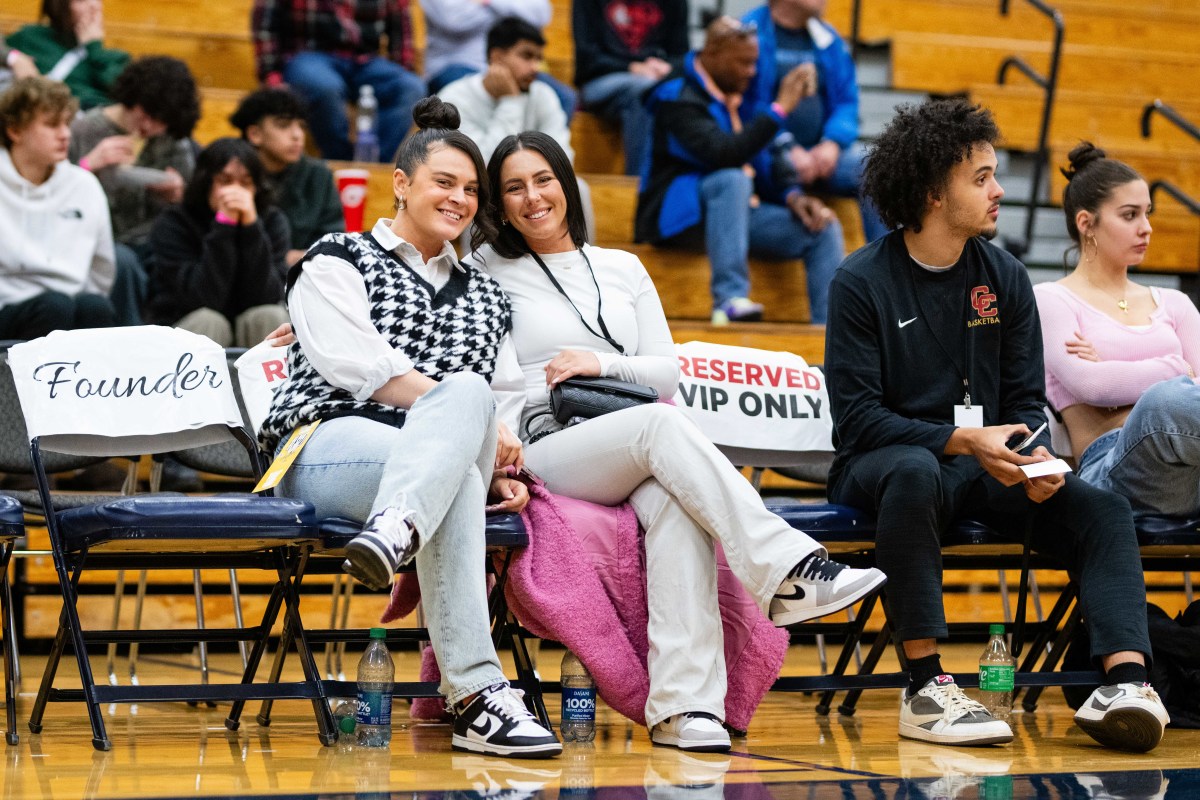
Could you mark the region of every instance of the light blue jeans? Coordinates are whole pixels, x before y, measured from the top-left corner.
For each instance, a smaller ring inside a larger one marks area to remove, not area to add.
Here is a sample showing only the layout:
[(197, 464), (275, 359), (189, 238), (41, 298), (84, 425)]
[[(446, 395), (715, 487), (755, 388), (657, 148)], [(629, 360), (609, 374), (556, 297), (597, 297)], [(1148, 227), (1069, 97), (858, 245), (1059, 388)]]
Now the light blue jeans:
[(642, 167), (650, 155), (652, 128), (652, 119), (643, 104), (642, 99), (645, 92), (656, 84), (655, 80), (626, 71), (609, 73), (586, 83), (581, 87), (579, 96), (582, 108), (621, 126), (625, 158), (625, 171), (627, 175), (639, 175)]
[(486, 687), (506, 681), (491, 640), (485, 583), (484, 506), (495, 459), (497, 434), (494, 397), (484, 378), (468, 372), (448, 376), (413, 405), (401, 429), (360, 417), (336, 418), (322, 423), (282, 481), (279, 493), (312, 502), (319, 518), (338, 516), (364, 521), (388, 507), (410, 510), (421, 545), (415, 560), (427, 625), (442, 675), (441, 693), (453, 704)]
[(1089, 483), (1127, 497), (1136, 517), (1150, 514), (1189, 517), (1200, 512), (1200, 387), (1187, 375), (1158, 383), (1146, 390), (1134, 406), (1123, 427), (1104, 434), (1089, 445), (1079, 459), (1078, 475)]
[(714, 171), (702, 179), (700, 188), (704, 219), (704, 242), (711, 264), (711, 287), (714, 309), (733, 297), (747, 297), (750, 293), (748, 256), (777, 260), (804, 259), (807, 285), (813, 324), (826, 323), (829, 285), (845, 254), (842, 228), (835, 219), (820, 233), (813, 233), (785, 206), (764, 202), (751, 209), (752, 181), (739, 167)]

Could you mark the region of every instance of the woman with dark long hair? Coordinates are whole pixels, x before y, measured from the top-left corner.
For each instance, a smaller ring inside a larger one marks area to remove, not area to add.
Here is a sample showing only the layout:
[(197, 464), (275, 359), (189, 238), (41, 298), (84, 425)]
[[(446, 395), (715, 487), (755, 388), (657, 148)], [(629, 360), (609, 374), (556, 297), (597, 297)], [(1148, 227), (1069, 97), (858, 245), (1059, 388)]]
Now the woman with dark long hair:
[(185, 189), (181, 203), (164, 211), (154, 223), (149, 240), (152, 262), (146, 317), (150, 323), (172, 325), (205, 335), (223, 346), (251, 347), (287, 318), (283, 304), (290, 231), (285, 215), (272, 204), (264, 168), (254, 147), (240, 138), (221, 138), (209, 145), (197, 158), (193, 180)]
[[(413, 116), (418, 130), (401, 143), (394, 172), (395, 218), (379, 220), (368, 233), (326, 234), (288, 273), (288, 301), (296, 339), (289, 350), (289, 380), (277, 393), (259, 436), (264, 447), (275, 452), (296, 428), (321, 421), (280, 484), (281, 493), (313, 502), (319, 517), (340, 516), (365, 522), (364, 531), (348, 545), (345, 570), (372, 588), (387, 588), (398, 566), (415, 558), (427, 624), (442, 677), (441, 691), (456, 714), (451, 744), (455, 749), (509, 756), (546, 757), (562, 752), (557, 738), (538, 723), (505, 679), (490, 637), (484, 570), (484, 514), (487, 495), (499, 510), (519, 511), (529, 499), (524, 485), (508, 477), (503, 468), (520, 464), (520, 443), (497, 422), (496, 401), (487, 382), (502, 383), (506, 357), (510, 375), (516, 362), (508, 348), (509, 303), (496, 283), (478, 269), (459, 263), (451, 244), (490, 203), (483, 162), (477, 146), (458, 130), (458, 110), (433, 96), (418, 103)], [(477, 220), (477, 239), (491, 235), (490, 214)]]
[(488, 181), (495, 196), (493, 241), (474, 255), (507, 293), (512, 304), (513, 343), (526, 383), (519, 435), (526, 443), (525, 462), (552, 492), (610, 506), (629, 500), (645, 532), (650, 690), (645, 713), (653, 742), (686, 750), (725, 751), (731, 744), (724, 726), (726, 676), (716, 586), (715, 544), (721, 544), (731, 569), (776, 625), (784, 626), (832, 613), (853, 604), (883, 584), (885, 576), (876, 569), (852, 569), (826, 559), (823, 547), (770, 512), (747, 481), (679, 409), (661, 402), (625, 409), (564, 428), (549, 415), (549, 388), (571, 376), (606, 376), (654, 387), (663, 398), (675, 395), (679, 372), (672, 339), (657, 292), (640, 260), (625, 251), (594, 247), (587, 240), (577, 181), (566, 154), (553, 138), (538, 132), (525, 132), (501, 141), (488, 164)]

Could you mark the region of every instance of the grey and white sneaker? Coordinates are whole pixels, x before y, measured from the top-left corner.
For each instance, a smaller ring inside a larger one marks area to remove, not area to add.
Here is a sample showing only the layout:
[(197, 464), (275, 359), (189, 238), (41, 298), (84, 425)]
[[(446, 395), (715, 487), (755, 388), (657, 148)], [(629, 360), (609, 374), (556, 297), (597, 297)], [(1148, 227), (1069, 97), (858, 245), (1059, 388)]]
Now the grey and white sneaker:
[(946, 745), (969, 746), (1009, 743), (1014, 738), (1009, 724), (993, 717), (983, 705), (967, 696), (950, 675), (939, 675), (929, 680), (915, 695), (909, 696), (907, 690), (902, 690), (899, 723), (899, 733), (902, 737)]
[(669, 717), (655, 725), (651, 731), (651, 740), (653, 744), (675, 747), (685, 751), (704, 752), (727, 752), (731, 746), (730, 736), (721, 721), (712, 714), (704, 712), (687, 712)]
[(816, 556), (810, 556), (796, 565), (781, 584), (770, 604), (770, 619), (775, 626), (782, 627), (818, 618), (847, 608), (883, 586), (887, 579), (883, 572), (876, 568), (858, 569)]
[(411, 523), (412, 512), (393, 508), (386, 508), (371, 518), (361, 533), (346, 546), (346, 559), (342, 566), (342, 570), (370, 588), (378, 590), (389, 588), (397, 569), (413, 557), (419, 548), (418, 536)]
[(458, 710), (453, 726), (452, 747), (456, 750), (522, 758), (545, 758), (560, 755), (563, 747), (553, 733), (545, 728), (525, 706), (522, 691), (513, 688), (505, 682), (485, 688), (466, 706)]
[(1078, 710), (1074, 717), (1076, 724), (1100, 744), (1116, 749), (1138, 752), (1148, 752), (1158, 745), (1170, 720), (1168, 713), (1156, 691), (1147, 683), (1123, 683), (1098, 687)]

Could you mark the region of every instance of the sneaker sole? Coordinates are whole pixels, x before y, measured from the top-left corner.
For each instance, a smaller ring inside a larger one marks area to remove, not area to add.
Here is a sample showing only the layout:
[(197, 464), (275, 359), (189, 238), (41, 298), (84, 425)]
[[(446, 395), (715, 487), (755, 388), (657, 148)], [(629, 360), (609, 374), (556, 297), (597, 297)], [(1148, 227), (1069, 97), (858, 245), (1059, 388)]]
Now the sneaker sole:
[(1109, 710), (1100, 720), (1092, 720), (1075, 716), (1075, 722), (1080, 728), (1100, 744), (1111, 748), (1135, 752), (1148, 752), (1157, 746), (1163, 735), (1163, 726), (1156, 716), (1147, 710), (1134, 708)]
[(343, 571), (373, 590), (382, 590), (390, 587), (394, 574), (390, 569), (390, 563), (369, 543), (355, 539), (345, 546), (346, 559), (342, 566)]
[(562, 751), (562, 746), (560, 742), (547, 743), (539, 745), (513, 746), (504, 746), (485, 743), (470, 739), (457, 734), (452, 734), (452, 749), (460, 751), (518, 758), (544, 758), (558, 756)]
[(899, 726), (899, 735), (905, 738), (937, 744), (956, 746), (980, 746), (1010, 743), (1014, 738), (1011, 732), (1006, 735), (970, 736), (941, 733), (935, 733), (919, 726), (901, 722)]
[(886, 576), (881, 571), (875, 580), (861, 587), (848, 597), (839, 598), (836, 602), (826, 604), (784, 613), (769, 618), (776, 627), (784, 627), (819, 618), (844, 609), (851, 606), (883, 586), (887, 580)]
[(683, 742), (676, 736), (663, 735), (660, 739), (652, 735), (651, 740), (654, 746), (672, 747), (687, 752), (699, 752), (720, 753), (729, 752), (732, 744), (727, 740), (711, 740), (696, 742)]

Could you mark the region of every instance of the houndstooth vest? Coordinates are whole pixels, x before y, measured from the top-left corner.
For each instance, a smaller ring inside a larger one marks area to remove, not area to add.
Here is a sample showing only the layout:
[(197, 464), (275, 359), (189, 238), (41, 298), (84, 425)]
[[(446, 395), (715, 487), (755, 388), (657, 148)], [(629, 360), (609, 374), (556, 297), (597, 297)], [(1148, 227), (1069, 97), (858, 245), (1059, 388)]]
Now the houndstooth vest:
[[(456, 372), (473, 372), (491, 381), (502, 338), (511, 328), (510, 301), (493, 279), (476, 269), (452, 270), (448, 283), (438, 291), (368, 234), (332, 233), (319, 240), (288, 274), (289, 291), (306, 263), (316, 255), (329, 255), (354, 265), (365, 281), (373, 324), (394, 347), (405, 354), (420, 372), (436, 381)], [(288, 353), (289, 379), (276, 393), (269, 413), (260, 432), (260, 443), (268, 453), (298, 425), (345, 416), (362, 416), (401, 428), (406, 411), (370, 400), (359, 401), (348, 392), (328, 383), (305, 356), (300, 341), (292, 345)]]

